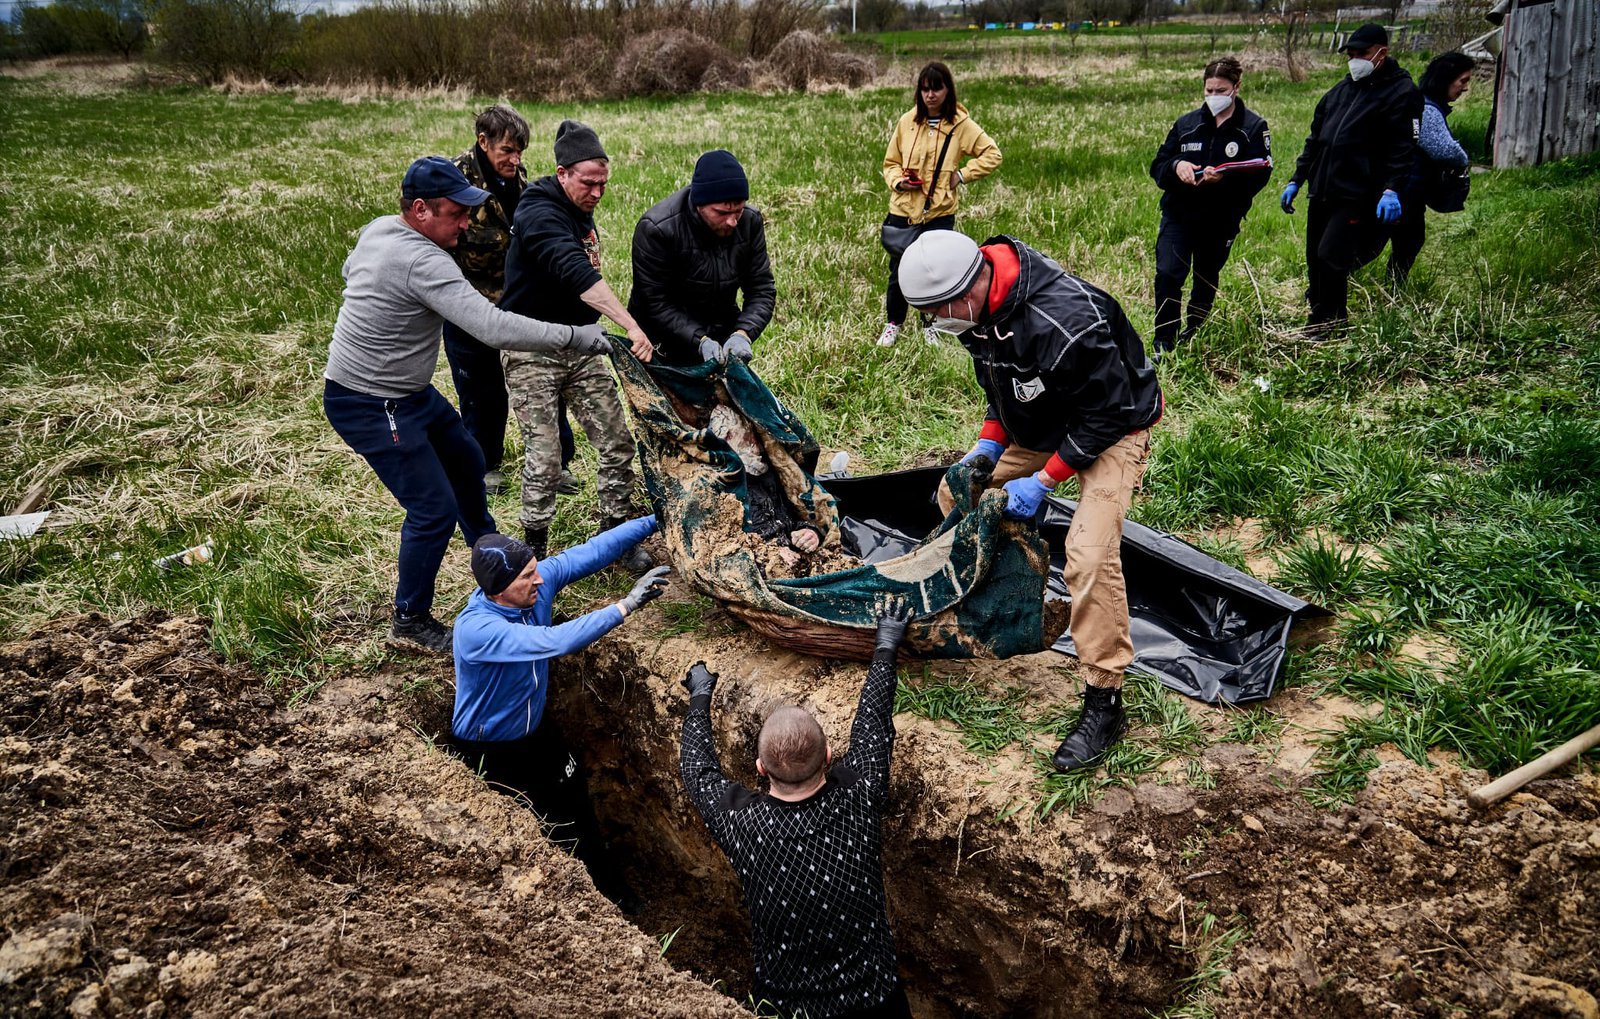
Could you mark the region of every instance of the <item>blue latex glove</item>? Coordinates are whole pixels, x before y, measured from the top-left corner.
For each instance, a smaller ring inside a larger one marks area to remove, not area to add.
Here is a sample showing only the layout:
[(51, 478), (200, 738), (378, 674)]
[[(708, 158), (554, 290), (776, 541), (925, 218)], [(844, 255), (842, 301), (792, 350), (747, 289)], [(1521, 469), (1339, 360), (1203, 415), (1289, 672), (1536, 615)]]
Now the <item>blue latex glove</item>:
[(1035, 473), (1008, 482), (1003, 486), (1008, 498), (1005, 515), (1012, 518), (1030, 520), (1036, 516), (1045, 497), (1050, 493), (1052, 486), (1048, 486), (1041, 482)]
[(1293, 202), (1300, 188), (1298, 183), (1292, 181), (1285, 186), (1280, 196), (1280, 206), (1285, 214), (1293, 214)]
[(987, 458), (992, 463), (997, 463), (1004, 451), (1004, 447), (997, 440), (982, 438), (977, 443), (973, 449), (960, 460), (961, 464), (967, 464), (979, 457)]
[(1393, 190), (1385, 190), (1379, 200), (1376, 209), (1377, 218), (1382, 222), (1389, 223), (1397, 221), (1402, 216), (1402, 206), (1398, 196)]

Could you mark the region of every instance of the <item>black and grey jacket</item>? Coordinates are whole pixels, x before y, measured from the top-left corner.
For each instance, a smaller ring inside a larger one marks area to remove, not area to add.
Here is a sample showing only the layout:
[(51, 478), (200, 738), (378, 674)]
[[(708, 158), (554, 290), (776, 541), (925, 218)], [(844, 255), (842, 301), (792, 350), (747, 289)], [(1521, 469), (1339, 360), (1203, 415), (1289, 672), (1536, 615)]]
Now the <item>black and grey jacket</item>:
[(506, 253), (504, 291), (498, 304), (501, 308), (543, 321), (573, 325), (589, 325), (598, 321), (600, 313), (582, 301), (581, 295), (601, 281), (599, 238), (592, 215), (581, 210), (566, 195), (554, 175), (534, 180), (524, 191), (515, 211), (510, 243)]
[(1308, 138), (1291, 180), (1298, 183), (1309, 182), (1311, 195), (1317, 199), (1357, 202), (1376, 201), (1383, 190), (1403, 191), (1416, 170), (1423, 97), (1410, 76), (1391, 56), (1368, 77), (1358, 82), (1347, 76), (1321, 97), (1315, 110)]
[(752, 925), (755, 996), (767, 999), (785, 1015), (829, 1016), (866, 1010), (882, 1003), (896, 988), (896, 957), (887, 918), (883, 885), (881, 820), (887, 802), (894, 733), (892, 711), (896, 680), (894, 653), (879, 651), (872, 661), (852, 726), (848, 752), (834, 764), (821, 790), (801, 802), (785, 802), (747, 788), (722, 775), (709, 718), (710, 695), (692, 698), (682, 732), (680, 772), (690, 799), (737, 872)]
[(720, 341), (741, 328), (754, 342), (770, 322), (775, 307), (776, 287), (767, 252), (763, 216), (748, 204), (732, 236), (716, 237), (689, 202), (687, 186), (657, 203), (642, 216), (635, 229), (632, 249), (633, 283), (628, 309), (668, 363), (699, 364), (699, 340), (707, 336)]
[(1054, 451), (1075, 471), (1088, 467), (1109, 447), (1133, 432), (1152, 426), (1162, 413), (1162, 397), (1153, 366), (1138, 335), (1118, 303), (1105, 292), (1064, 271), (1058, 263), (1013, 238), (998, 235), (983, 245), (1009, 244), (1021, 263), (1017, 277), (996, 314), (985, 312), (979, 325), (958, 337), (973, 359), (977, 380), (988, 400), (986, 419), (999, 422), (1013, 443), (1034, 451)]
[(1233, 114), (1219, 127), (1205, 105), (1182, 116), (1175, 122), (1151, 164), (1149, 174), (1164, 191), (1161, 203), (1161, 212), (1176, 219), (1237, 225), (1246, 215), (1256, 194), (1265, 187), (1271, 177), (1271, 168), (1227, 173), (1214, 183), (1203, 186), (1184, 184), (1177, 176), (1174, 167), (1181, 160), (1202, 167), (1247, 160), (1271, 158), (1270, 133), (1266, 120), (1249, 109), (1235, 96)]

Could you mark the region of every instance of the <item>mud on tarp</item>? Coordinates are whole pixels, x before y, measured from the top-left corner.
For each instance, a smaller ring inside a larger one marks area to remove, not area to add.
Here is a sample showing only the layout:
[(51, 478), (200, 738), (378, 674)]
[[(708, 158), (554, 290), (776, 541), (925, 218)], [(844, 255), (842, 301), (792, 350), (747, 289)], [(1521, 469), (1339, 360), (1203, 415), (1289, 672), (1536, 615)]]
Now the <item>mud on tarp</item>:
[[(905, 541), (895, 554), (859, 564), (854, 547), (845, 545), (834, 500), (813, 477), (819, 447), (805, 427), (743, 362), (692, 366), (644, 365), (624, 352), (613, 358), (634, 416), (644, 478), (677, 576), (725, 604), (730, 612), (773, 642), (814, 654), (865, 659), (871, 654), (878, 613), (891, 596), (909, 600), (915, 615), (904, 645), (918, 656), (944, 658), (1001, 658), (1048, 649), (1065, 629), (1065, 608), (1044, 598), (1050, 566), (1048, 544), (1033, 528), (1003, 517), (1004, 493), (992, 492), (974, 502), (967, 469), (956, 467), (952, 486), (961, 492), (951, 516), (923, 527), (916, 540)], [(744, 530), (747, 495), (744, 467), (729, 445), (702, 428), (710, 408), (719, 402), (731, 404), (750, 422), (800, 519), (818, 526), (824, 545), (817, 558), (832, 571), (808, 576), (778, 576), (770, 546)]]
[[(1275, 589), (1211, 557), (1179, 539), (1130, 521), (1124, 525), (1122, 560), (1128, 590), (1135, 670), (1155, 675), (1169, 688), (1207, 702), (1243, 703), (1269, 698), (1280, 674), (1292, 625), (1298, 620), (1330, 615), (1326, 610)], [(857, 548), (868, 562), (901, 554), (941, 522), (932, 498), (945, 469), (935, 467), (867, 477), (823, 477), (822, 484), (835, 497), (846, 546)], [(1064, 540), (1077, 503), (1051, 497), (1040, 529), (1052, 552), (1049, 594), (1052, 604), (1071, 602), (1059, 572), (1064, 560)], [(1070, 655), (1076, 652), (1070, 636), (1063, 634), (1053, 647)]]

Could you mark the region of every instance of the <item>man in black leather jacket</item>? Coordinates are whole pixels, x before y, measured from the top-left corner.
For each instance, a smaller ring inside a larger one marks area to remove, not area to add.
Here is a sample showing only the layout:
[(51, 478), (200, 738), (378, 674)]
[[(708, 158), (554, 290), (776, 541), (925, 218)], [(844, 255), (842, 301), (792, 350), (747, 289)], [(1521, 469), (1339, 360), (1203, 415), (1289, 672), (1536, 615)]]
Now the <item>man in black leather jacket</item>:
[[(1134, 652), (1120, 554), (1122, 522), (1147, 465), (1151, 429), (1164, 408), (1155, 370), (1137, 333), (1116, 300), (1020, 241), (1000, 235), (980, 246), (957, 231), (928, 231), (907, 248), (899, 266), (899, 284), (910, 305), (934, 315), (934, 328), (954, 333), (971, 356), (987, 405), (979, 440), (964, 460), (991, 472), (988, 486), (1005, 488), (1007, 516), (1034, 521), (1049, 491), (1076, 473), (1083, 491), (1068, 534), (1064, 577), (1072, 597), (1071, 631), (1086, 684), (1084, 712), (1053, 758), (1062, 771), (1094, 766), (1120, 737), (1127, 721), (1119, 693)], [(939, 504), (948, 515), (954, 503), (943, 484)]]
[(658, 353), (666, 363), (693, 364), (735, 356), (749, 361), (753, 344), (771, 320), (777, 291), (767, 254), (763, 218), (758, 210), (748, 205), (749, 187), (743, 168), (727, 150), (712, 150), (699, 157), (691, 183), (651, 207), (636, 225), (632, 251), (634, 279), (629, 311), (658, 345)]
[(1306, 236), (1309, 326), (1321, 332), (1346, 320), (1349, 274), (1376, 257), (1388, 241), (1391, 228), (1403, 215), (1400, 195), (1415, 170), (1423, 100), (1410, 75), (1389, 55), (1387, 31), (1381, 26), (1367, 23), (1352, 33), (1345, 46), (1351, 72), (1321, 98), (1314, 113), (1309, 136), (1292, 177), (1279, 199), (1284, 212), (1292, 213), (1295, 194), (1309, 182), (1311, 197)]

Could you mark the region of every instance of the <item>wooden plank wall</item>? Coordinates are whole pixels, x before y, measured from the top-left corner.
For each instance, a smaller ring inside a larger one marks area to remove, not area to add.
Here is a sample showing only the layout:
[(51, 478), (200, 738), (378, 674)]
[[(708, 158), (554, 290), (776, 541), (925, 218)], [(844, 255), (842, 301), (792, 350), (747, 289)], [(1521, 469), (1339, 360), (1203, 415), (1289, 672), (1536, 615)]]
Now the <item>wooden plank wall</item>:
[(1532, 6), (1515, 8), (1506, 15), (1503, 40), (1504, 73), (1501, 79), (1494, 148), (1495, 167), (1524, 166), (1600, 150), (1600, 5), (1593, 0), (1554, 0)]

